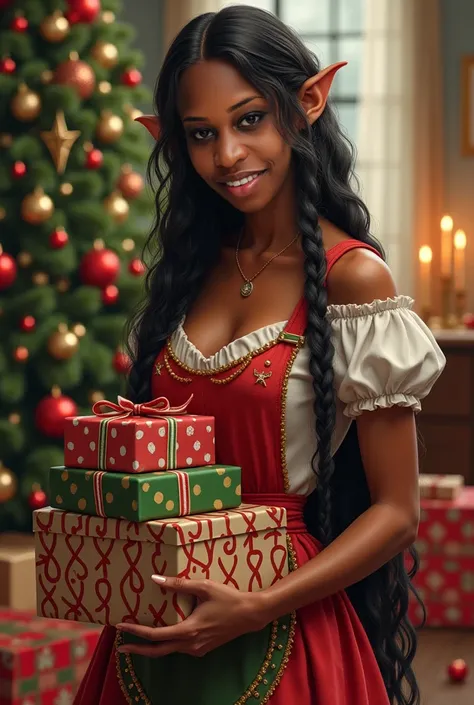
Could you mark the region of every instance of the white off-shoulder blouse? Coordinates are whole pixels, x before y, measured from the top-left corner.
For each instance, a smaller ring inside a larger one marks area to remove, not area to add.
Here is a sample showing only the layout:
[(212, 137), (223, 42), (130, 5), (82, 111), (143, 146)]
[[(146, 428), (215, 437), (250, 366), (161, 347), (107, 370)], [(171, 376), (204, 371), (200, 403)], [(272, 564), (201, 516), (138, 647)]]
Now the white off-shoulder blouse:
[[(333, 454), (339, 447), (347, 433), (352, 420), (364, 412), (396, 405), (410, 408), (417, 414), (421, 409), (420, 400), (427, 396), (445, 366), (445, 358), (430, 330), (412, 309), (413, 301), (409, 296), (398, 296), (392, 299), (377, 300), (369, 304), (328, 305), (327, 317), (330, 322), (335, 353), (333, 361), (337, 399), (336, 422), (333, 443)], [(288, 382), (286, 423), (287, 451), (287, 466), (291, 492), (307, 495), (315, 488), (315, 476), (311, 467), (311, 459), (315, 450), (314, 395), (311, 375), (309, 369), (309, 350), (306, 344), (300, 350), (293, 364)], [(171, 341), (174, 352), (181, 362), (193, 369), (213, 369), (227, 364), (258, 348), (277, 337), (288, 322), (284, 321), (259, 329), (232, 342), (210, 357), (205, 357), (189, 340), (181, 324), (173, 335)]]

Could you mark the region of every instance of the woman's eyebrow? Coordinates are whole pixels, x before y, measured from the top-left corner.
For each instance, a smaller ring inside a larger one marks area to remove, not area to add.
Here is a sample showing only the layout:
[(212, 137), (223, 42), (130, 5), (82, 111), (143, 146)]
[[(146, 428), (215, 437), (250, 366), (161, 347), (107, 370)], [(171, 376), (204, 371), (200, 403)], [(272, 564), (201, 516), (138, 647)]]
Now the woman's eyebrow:
[[(246, 98), (233, 105), (227, 109), (227, 112), (230, 113), (258, 98), (263, 98), (259, 95), (255, 95)], [(191, 116), (187, 116), (183, 118), (183, 122), (190, 121), (188, 122), (197, 121), (206, 121), (209, 119), (205, 117)]]

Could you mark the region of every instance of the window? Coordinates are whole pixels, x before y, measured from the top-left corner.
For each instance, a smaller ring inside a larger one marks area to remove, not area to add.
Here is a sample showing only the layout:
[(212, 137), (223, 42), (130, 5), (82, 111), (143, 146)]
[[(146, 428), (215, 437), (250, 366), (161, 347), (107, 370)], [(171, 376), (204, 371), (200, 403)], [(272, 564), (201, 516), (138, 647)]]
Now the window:
[(336, 76), (332, 91), (332, 97), (338, 111), (341, 122), (352, 141), (357, 143), (358, 125), (358, 107), (360, 87), (365, 0), (245, 0), (246, 4), (250, 4), (275, 13), (286, 23), (296, 30), (308, 46), (317, 56), (323, 66), (342, 60), (348, 61), (348, 65)]

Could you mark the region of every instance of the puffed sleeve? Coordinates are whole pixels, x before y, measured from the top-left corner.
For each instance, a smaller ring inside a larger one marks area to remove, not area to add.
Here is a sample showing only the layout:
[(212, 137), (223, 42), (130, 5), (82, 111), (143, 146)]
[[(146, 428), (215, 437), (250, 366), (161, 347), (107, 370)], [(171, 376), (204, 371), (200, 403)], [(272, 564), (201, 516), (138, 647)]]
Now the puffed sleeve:
[(409, 296), (398, 296), (392, 299), (377, 300), (369, 304), (332, 305), (328, 307), (328, 319), (331, 323), (335, 352), (334, 361), (335, 381), (337, 395), (344, 405), (344, 414), (352, 419), (364, 412), (396, 405), (411, 408), (416, 413), (421, 410), (420, 400), (427, 396), (444, 368), (446, 360), (431, 331), (412, 309), (413, 301)]

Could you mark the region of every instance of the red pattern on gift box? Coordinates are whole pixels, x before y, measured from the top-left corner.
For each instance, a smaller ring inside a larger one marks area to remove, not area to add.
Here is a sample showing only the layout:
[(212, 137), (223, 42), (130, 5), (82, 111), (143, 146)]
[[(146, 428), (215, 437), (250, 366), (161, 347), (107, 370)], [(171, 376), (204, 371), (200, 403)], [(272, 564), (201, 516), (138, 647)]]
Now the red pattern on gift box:
[[(286, 574), (288, 567), (285, 527), (287, 514), (283, 508), (243, 506), (239, 509), (183, 518), (149, 522), (141, 524), (120, 520), (87, 516), (47, 509), (35, 513), (35, 528), (37, 536), (38, 606), (40, 614), (75, 620), (112, 624), (119, 622), (138, 622), (156, 626), (182, 621), (192, 610), (192, 598), (184, 595), (170, 596), (161, 589), (161, 600), (157, 588), (148, 577), (154, 573), (169, 574), (188, 579), (212, 579), (248, 592), (268, 587)], [(62, 575), (50, 585), (45, 577), (50, 574), (49, 565), (54, 559), (61, 567)]]

